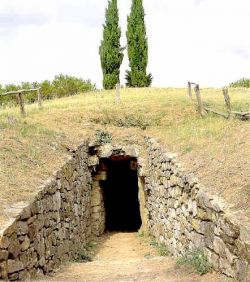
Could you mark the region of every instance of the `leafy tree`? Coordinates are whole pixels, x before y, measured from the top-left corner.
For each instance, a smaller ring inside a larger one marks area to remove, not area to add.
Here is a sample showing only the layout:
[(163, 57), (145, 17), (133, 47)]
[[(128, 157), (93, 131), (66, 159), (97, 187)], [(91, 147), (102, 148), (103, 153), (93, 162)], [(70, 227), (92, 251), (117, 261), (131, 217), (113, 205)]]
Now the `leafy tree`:
[(151, 74), (147, 75), (148, 53), (148, 45), (146, 32), (146, 28), (144, 19), (145, 15), (142, 0), (132, 0), (131, 12), (127, 19), (128, 28), (127, 29), (127, 45), (128, 49), (129, 65), (131, 70), (126, 70), (126, 85), (130, 87), (147, 87), (151, 85), (153, 78)]
[(119, 84), (120, 68), (123, 58), (123, 52), (124, 48), (121, 48), (120, 41), (121, 34), (121, 30), (119, 26), (119, 17), (118, 13), (117, 0), (108, 0), (108, 8), (106, 9), (105, 22), (103, 26), (103, 39), (99, 48), (99, 52), (101, 63), (102, 70), (103, 74), (103, 85), (104, 89), (113, 89), (118, 82)]

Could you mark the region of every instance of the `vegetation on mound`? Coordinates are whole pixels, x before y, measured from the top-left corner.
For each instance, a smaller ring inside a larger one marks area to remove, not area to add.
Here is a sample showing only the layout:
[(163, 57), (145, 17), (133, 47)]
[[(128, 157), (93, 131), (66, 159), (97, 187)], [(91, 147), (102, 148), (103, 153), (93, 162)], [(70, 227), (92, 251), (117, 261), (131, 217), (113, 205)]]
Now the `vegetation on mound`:
[(243, 78), (241, 79), (231, 83), (230, 86), (230, 87), (234, 88), (241, 87), (246, 88), (250, 88), (250, 77), (249, 79), (245, 78)]
[[(55, 78), (51, 81), (47, 80), (40, 82), (23, 82), (19, 85), (11, 84), (4, 86), (0, 85), (0, 95), (5, 92), (22, 89), (29, 89), (41, 87), (41, 92), (44, 99), (51, 99), (58, 98), (75, 95), (79, 93), (87, 92), (95, 89), (95, 85), (92, 84), (90, 80), (85, 80), (72, 76), (60, 74), (55, 76)], [(0, 106), (6, 105), (10, 106), (17, 105), (17, 99), (15, 95), (10, 95), (6, 96), (0, 97)], [(24, 97), (25, 103), (34, 103), (37, 99), (37, 92), (28, 92)]]
[(105, 130), (99, 129), (97, 129), (96, 132), (96, 139), (99, 143), (104, 144), (113, 142), (112, 141), (112, 134)]
[[(40, 111), (36, 104), (26, 105), (27, 116), (21, 119), (18, 107), (7, 108), (0, 111), (0, 198), (10, 202), (25, 200), (37, 191), (39, 184), (52, 174), (67, 158), (67, 148), (77, 145), (90, 136), (96, 138), (95, 134), (97, 129), (101, 129), (99, 138), (105, 142), (111, 138), (102, 133), (109, 132), (112, 136), (112, 142), (138, 144), (144, 134), (159, 138), (169, 151), (180, 153), (179, 159), (186, 158), (187, 165), (192, 161), (192, 166), (196, 173), (204, 171), (203, 182), (207, 176), (210, 190), (212, 186), (209, 175), (213, 175), (213, 181), (215, 186), (228, 191), (231, 181), (235, 184), (231, 187), (241, 187), (244, 183), (248, 165), (249, 155), (247, 143), (249, 132), (249, 123), (236, 120), (231, 121), (209, 114), (202, 118), (197, 113), (194, 101), (188, 99), (186, 89), (164, 89), (143, 88), (139, 89), (121, 89), (121, 104), (115, 104), (115, 91), (97, 91), (53, 100), (45, 101)], [(245, 95), (242, 95), (242, 89), (230, 89), (230, 94), (233, 107), (239, 107), (246, 111), (249, 104), (250, 91), (245, 90)], [(202, 96), (204, 101), (223, 108), (225, 103), (221, 90), (211, 89), (203, 89)], [(236, 163), (240, 169), (241, 177), (237, 177)], [(226, 182), (222, 184), (224, 170)], [(230, 177), (226, 174), (229, 169)]]

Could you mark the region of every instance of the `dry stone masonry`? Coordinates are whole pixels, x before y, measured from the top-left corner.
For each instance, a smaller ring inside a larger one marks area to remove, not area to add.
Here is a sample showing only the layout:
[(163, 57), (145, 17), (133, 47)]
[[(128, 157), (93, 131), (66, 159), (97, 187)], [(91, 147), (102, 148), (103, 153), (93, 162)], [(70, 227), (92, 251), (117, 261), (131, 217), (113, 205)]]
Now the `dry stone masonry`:
[(88, 147), (86, 143), (77, 148), (77, 149), (62, 168), (58, 171), (52, 179), (47, 181), (43, 186), (33, 202), (25, 208), (16, 218), (9, 228), (8, 228), (1, 234), (0, 249), (0, 279), (13, 281), (16, 280), (26, 280), (39, 274), (45, 274), (51, 271), (67, 260), (75, 258), (80, 250), (88, 241), (91, 235), (91, 224), (90, 220), (91, 202), (91, 175), (88, 169)]
[(168, 153), (153, 139), (147, 139), (147, 144), (149, 172), (145, 179), (145, 184), (144, 189), (147, 195), (147, 207), (149, 214), (149, 231), (158, 241), (167, 245), (169, 250), (173, 255), (177, 256), (182, 254), (188, 249), (200, 248), (204, 250), (208, 258), (214, 269), (238, 280), (245, 281), (250, 281), (249, 271), (250, 255), (250, 242), (249, 229), (241, 223), (242, 219), (241, 215), (225, 214), (225, 207), (217, 200), (211, 197), (201, 189), (197, 179), (191, 175), (186, 175), (180, 168), (174, 155)]
[(0, 280), (28, 280), (39, 275), (47, 274), (60, 266), (62, 262), (75, 259), (93, 237), (102, 235), (105, 229), (105, 210), (101, 182), (106, 180), (107, 174), (100, 168), (102, 160), (109, 158), (113, 155), (129, 156), (137, 159), (139, 186), (139, 196), (142, 227), (155, 237), (157, 241), (166, 244), (173, 255), (179, 256), (189, 249), (200, 248), (204, 250), (215, 270), (242, 281), (249, 281), (250, 245), (249, 229), (241, 223), (244, 218), (240, 215), (228, 214), (218, 200), (211, 197), (202, 190), (196, 178), (183, 172), (178, 164), (175, 156), (166, 152), (154, 139), (146, 138), (146, 158), (141, 158), (143, 149), (135, 146), (118, 146), (84, 143), (74, 151), (69, 159), (41, 188), (35, 199), (29, 204), (20, 204), (16, 214), (9, 226), (0, 231)]

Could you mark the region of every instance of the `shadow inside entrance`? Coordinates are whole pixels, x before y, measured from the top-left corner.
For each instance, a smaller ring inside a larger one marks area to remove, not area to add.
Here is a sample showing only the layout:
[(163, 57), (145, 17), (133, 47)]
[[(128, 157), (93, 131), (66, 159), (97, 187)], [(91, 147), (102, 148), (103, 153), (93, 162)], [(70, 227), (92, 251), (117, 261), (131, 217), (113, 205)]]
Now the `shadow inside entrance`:
[(136, 163), (136, 160), (128, 157), (120, 157), (116, 158), (112, 157), (108, 159), (106, 164), (107, 168), (107, 181), (103, 182), (103, 191), (104, 201), (106, 216), (106, 231), (138, 231), (141, 225), (141, 220), (138, 196), (138, 182), (137, 169), (132, 165)]

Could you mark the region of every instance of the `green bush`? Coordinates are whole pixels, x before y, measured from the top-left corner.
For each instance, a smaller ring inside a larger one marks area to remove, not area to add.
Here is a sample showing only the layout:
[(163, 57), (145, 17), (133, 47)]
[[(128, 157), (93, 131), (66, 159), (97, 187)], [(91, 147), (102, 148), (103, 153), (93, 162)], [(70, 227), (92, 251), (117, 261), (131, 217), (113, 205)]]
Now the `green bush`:
[(250, 79), (244, 78), (241, 79), (231, 83), (229, 86), (233, 88), (240, 87), (246, 88), (250, 88)]
[[(6, 92), (21, 89), (28, 89), (41, 87), (41, 93), (44, 99), (48, 99), (57, 98), (74, 95), (79, 93), (84, 92), (90, 91), (95, 89), (95, 85), (92, 84), (90, 80), (85, 80), (72, 76), (60, 74), (56, 76), (52, 81), (46, 80), (40, 83), (36, 82), (22, 82), (21, 85), (16, 85), (12, 84), (6, 85), (4, 87), (0, 85), (0, 94)], [(9, 96), (4, 96), (0, 98), (0, 105), (6, 105), (8, 106), (17, 104), (17, 100), (16, 95), (7, 95)], [(29, 92), (24, 95), (24, 99), (25, 103), (32, 103), (36, 102), (37, 98), (37, 92)]]
[(84, 263), (93, 261), (93, 258), (86, 252), (82, 252), (80, 253), (79, 253), (77, 257), (74, 261), (80, 263)]
[(195, 250), (188, 251), (181, 257), (177, 260), (177, 264), (180, 265), (189, 265), (195, 269), (200, 275), (203, 275), (209, 272), (211, 272), (212, 268), (208, 261), (207, 256), (205, 255), (203, 250), (199, 249), (193, 249)]

